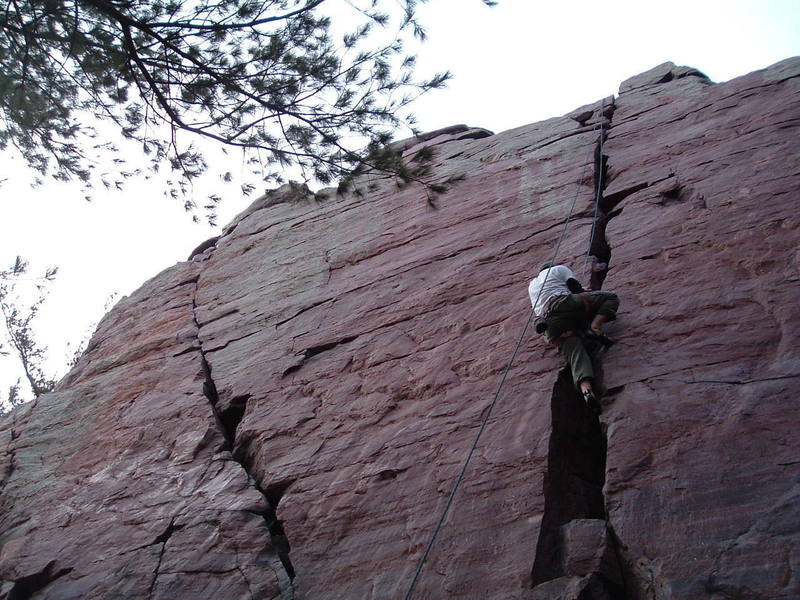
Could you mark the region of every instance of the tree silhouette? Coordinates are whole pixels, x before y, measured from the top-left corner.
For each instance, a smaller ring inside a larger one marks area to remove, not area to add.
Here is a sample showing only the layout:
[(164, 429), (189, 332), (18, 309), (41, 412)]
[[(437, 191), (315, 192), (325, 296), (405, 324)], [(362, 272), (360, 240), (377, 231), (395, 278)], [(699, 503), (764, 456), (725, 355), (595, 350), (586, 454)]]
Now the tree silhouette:
[[(18, 256), (9, 269), (0, 271), (0, 314), (3, 319), (5, 344), (0, 340), (0, 355), (15, 354), (20, 361), (26, 378), (35, 398), (53, 389), (56, 381), (45, 375), (43, 367), (46, 349), (36, 341), (32, 328), (32, 324), (46, 296), (45, 285), (56, 277), (57, 269), (49, 269), (40, 277), (26, 279), (28, 264)], [(19, 392), (19, 381), (9, 389), (6, 401), (0, 401), (0, 413), (22, 402)], [(35, 288), (35, 299), (26, 305), (17, 294), (17, 286), (21, 281), (32, 284)]]
[[(415, 58), (403, 50), (409, 36), (426, 37), (416, 18), (417, 0), (9, 0), (0, 16), (0, 149), (12, 145), (40, 176), (120, 188), (128, 177), (169, 167), (168, 193), (194, 207), (186, 186), (210, 167), (196, 140), (205, 139), (243, 151), (256, 179), (280, 183), (282, 169), (295, 164), (307, 179), (327, 184), (368, 169), (385, 170), (409, 182), (425, 173), (420, 165), (408, 166), (385, 149), (393, 130), (403, 123), (413, 126), (413, 116), (401, 117), (399, 112), (420, 94), (443, 85), (449, 77), (447, 71), (419, 81), (414, 76)], [(352, 32), (334, 37), (330, 14), (342, 15), (348, 10), (355, 19)], [(113, 130), (142, 149), (140, 160), (114, 142)], [(223, 168), (219, 174), (225, 181), (231, 180), (231, 174)]]

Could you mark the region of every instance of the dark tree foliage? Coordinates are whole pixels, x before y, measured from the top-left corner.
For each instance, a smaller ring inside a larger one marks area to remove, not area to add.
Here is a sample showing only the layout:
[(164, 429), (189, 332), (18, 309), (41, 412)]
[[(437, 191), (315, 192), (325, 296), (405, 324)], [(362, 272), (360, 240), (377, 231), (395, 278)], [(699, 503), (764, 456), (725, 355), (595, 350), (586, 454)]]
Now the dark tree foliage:
[[(306, 178), (327, 184), (367, 169), (383, 170), (411, 182), (424, 171), (401, 163), (385, 148), (393, 130), (405, 121), (397, 115), (415, 96), (445, 84), (448, 72), (421, 81), (414, 78), (415, 57), (404, 53), (403, 40), (411, 34), (424, 39), (424, 32), (414, 15), (419, 0), (7, 0), (0, 15), (0, 149), (12, 144), (40, 175), (120, 187), (126, 179), (147, 170), (170, 169), (170, 193), (192, 205), (186, 186), (210, 167), (195, 140), (202, 138), (243, 150), (255, 176), (266, 181), (280, 182), (280, 171), (290, 165), (299, 165)], [(109, 126), (97, 122), (109, 123), (147, 156), (139, 163), (129, 160), (130, 150), (115, 147)], [(358, 16), (353, 32), (334, 38), (329, 14)], [(231, 174), (222, 169), (219, 176), (230, 181)]]
[[(46, 349), (35, 340), (31, 324), (37, 315), (46, 295), (45, 285), (55, 278), (57, 269), (49, 269), (42, 277), (26, 278), (28, 263), (18, 257), (8, 270), (0, 270), (0, 314), (3, 318), (4, 332), (5, 344), (0, 340), (0, 355), (14, 354), (20, 360), (26, 379), (35, 398), (53, 389), (55, 381), (44, 374), (43, 366)], [(19, 393), (19, 381), (9, 389), (7, 400), (0, 399), (0, 413), (22, 402)], [(32, 284), (35, 288), (35, 298), (28, 304), (22, 301), (17, 293), (17, 287), (21, 282)]]

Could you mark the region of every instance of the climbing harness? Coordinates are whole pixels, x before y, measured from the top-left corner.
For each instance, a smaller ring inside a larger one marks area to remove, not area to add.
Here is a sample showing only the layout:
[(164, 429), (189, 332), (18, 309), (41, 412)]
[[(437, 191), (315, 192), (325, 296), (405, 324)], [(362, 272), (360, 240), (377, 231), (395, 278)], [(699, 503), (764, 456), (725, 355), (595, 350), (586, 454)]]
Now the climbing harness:
[[(476, 436), (467, 454), (460, 471), (455, 481), (447, 501), (424, 552), (421, 558), (403, 600), (410, 600), (422, 570), (445, 520), (458, 490), (462, 482), (468, 466), (491, 416), (509, 372), (534, 315), (533, 307), (530, 312), (493, 398), (486, 411)], [(601, 102), (600, 120), (597, 126), (601, 129), (600, 138), (600, 173), (597, 185), (597, 192), (595, 200), (595, 217), (593, 221), (589, 246), (584, 264), (584, 271), (595, 233), (595, 227), (602, 186), (602, 162), (603, 140), (605, 133), (602, 121), (604, 110), (604, 98)], [(555, 265), (561, 244), (565, 236), (580, 190), (585, 178), (588, 161), (584, 164), (568, 214), (564, 222), (563, 228), (554, 250), (552, 261)], [(533, 304), (535, 308), (550, 272), (548, 270), (543, 283)]]

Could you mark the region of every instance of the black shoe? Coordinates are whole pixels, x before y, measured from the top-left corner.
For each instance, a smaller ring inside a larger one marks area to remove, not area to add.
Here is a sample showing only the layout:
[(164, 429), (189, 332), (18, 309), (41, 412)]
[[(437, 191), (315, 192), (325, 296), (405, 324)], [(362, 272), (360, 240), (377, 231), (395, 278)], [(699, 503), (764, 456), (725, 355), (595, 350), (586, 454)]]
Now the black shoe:
[(604, 333), (600, 331), (589, 329), (585, 334), (587, 338), (593, 339), (597, 341), (606, 349), (612, 347), (616, 342)]
[(583, 397), (587, 407), (592, 414), (598, 416), (602, 413), (602, 409), (600, 404), (598, 400), (594, 394), (591, 390), (587, 390), (582, 392)]

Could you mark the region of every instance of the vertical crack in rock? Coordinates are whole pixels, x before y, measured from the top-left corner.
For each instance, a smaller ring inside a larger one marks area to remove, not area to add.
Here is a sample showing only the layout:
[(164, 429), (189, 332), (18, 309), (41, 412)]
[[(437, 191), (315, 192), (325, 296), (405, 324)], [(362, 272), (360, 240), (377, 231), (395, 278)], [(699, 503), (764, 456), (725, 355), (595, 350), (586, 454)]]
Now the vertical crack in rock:
[[(603, 491), (606, 469), (607, 439), (598, 419), (589, 412), (573, 384), (569, 367), (561, 370), (554, 385), (551, 401), (552, 426), (548, 452), (548, 465), (544, 480), (545, 507), (530, 578), (534, 587), (561, 577), (583, 577), (586, 585), (580, 597), (586, 600), (599, 600), (607, 598), (631, 598), (631, 593), (627, 588), (618, 540), (608, 522)], [(608, 158), (603, 149), (615, 107), (611, 103), (598, 118), (607, 117), (602, 127), (595, 151), (594, 195), (597, 204), (588, 253), (594, 259), (589, 284), (592, 290), (601, 290), (611, 257), (611, 248), (606, 238), (607, 222), (620, 212), (614, 212), (615, 203), (604, 198), (608, 172)], [(591, 537), (595, 547), (580, 546), (581, 531), (597, 531), (599, 526), (604, 535)], [(592, 561), (582, 560), (581, 554), (588, 553), (596, 558)], [(598, 379), (602, 378), (602, 370), (598, 367)]]
[[(13, 424), (10, 433), (10, 446), (6, 449), (5, 453), (7, 457), (6, 466), (0, 481), (0, 494), (4, 489), (6, 484), (11, 478), (16, 468), (16, 446), (15, 442), (19, 436), (19, 435), (14, 428)], [(16, 423), (16, 416), (12, 414), (12, 418)]]
[[(294, 579), (296, 573), (290, 558), (291, 547), (282, 522), (277, 515), (277, 508), (284, 494), (295, 481), (294, 479), (275, 482), (265, 489), (251, 476), (254, 485), (267, 501), (267, 509), (260, 515), (264, 520), (270, 534), (271, 542), (290, 580)], [(248, 443), (244, 442), (237, 445), (234, 449), (233, 454), (234, 458), (245, 470), (249, 475), (252, 469), (252, 460), (249, 456), (248, 449)]]
[(184, 526), (176, 526), (174, 516), (164, 532), (155, 538), (151, 545), (155, 545), (160, 544), (161, 546), (156, 566), (153, 572), (153, 576), (148, 588), (148, 598), (152, 598), (153, 592), (159, 576), (162, 562), (166, 549), (166, 544), (174, 532), (182, 528)]
[[(2, 493), (6, 485), (13, 475), (17, 467), (17, 458), (16, 454), (21, 432), (25, 424), (25, 420), (18, 420), (19, 416), (18, 410), (12, 410), (10, 415), (11, 421), (11, 425), (9, 431), (9, 443), (5, 450), (5, 454), (7, 458), (6, 465), (0, 480), (0, 493)], [(38, 398), (34, 398), (27, 406), (27, 410), (26, 414), (29, 415), (36, 407), (38, 403)]]
[(246, 458), (246, 452), (235, 452), (236, 431), (245, 413), (250, 394), (234, 397), (227, 408), (220, 411), (218, 391), (212, 375), (212, 371), (199, 337), (200, 324), (197, 318), (196, 294), (199, 280), (198, 276), (192, 297), (193, 318), (198, 332), (197, 345), (201, 358), (202, 369), (204, 377), (203, 392), (210, 404), (214, 415), (219, 424), (234, 460), (243, 468), (252, 484), (265, 498), (268, 508), (258, 515), (263, 518), (270, 536), (271, 542), (290, 580), (294, 579), (296, 573), (289, 557), (290, 547), (282, 522), (277, 517), (277, 503), (288, 486), (287, 484), (277, 496), (269, 490), (264, 491), (251, 472), (252, 465)]
[(282, 497), (285, 492), (294, 482), (294, 480), (283, 481), (272, 485), (263, 490), (259, 487), (259, 491), (266, 497), (270, 508), (263, 516), (270, 532), (272, 542), (280, 559), (291, 580), (295, 577), (295, 572), (289, 557), (291, 547), (282, 523), (277, 517), (277, 508)]
[(605, 200), (604, 193), (608, 178), (608, 157), (604, 152), (604, 143), (607, 136), (615, 107), (612, 103), (604, 113), (603, 117), (608, 117), (608, 121), (602, 123), (601, 130), (595, 149), (594, 168), (594, 197), (596, 201), (596, 215), (592, 224), (592, 233), (588, 253), (593, 259), (589, 282), (590, 289), (597, 290), (601, 288), (607, 274), (611, 253), (611, 249), (606, 238), (606, 227), (609, 220), (618, 214), (610, 214), (613, 207)]

